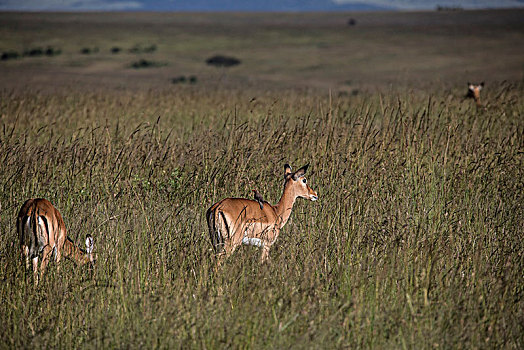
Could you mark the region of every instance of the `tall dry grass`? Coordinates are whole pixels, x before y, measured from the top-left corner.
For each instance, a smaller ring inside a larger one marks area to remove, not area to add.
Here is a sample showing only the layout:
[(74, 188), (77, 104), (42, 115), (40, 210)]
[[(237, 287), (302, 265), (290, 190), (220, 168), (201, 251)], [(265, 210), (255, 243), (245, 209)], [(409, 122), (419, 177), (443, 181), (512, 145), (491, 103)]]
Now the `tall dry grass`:
[[(297, 348), (339, 347), (390, 348), (523, 348), (524, 335), (523, 158), (523, 84), (493, 86), (486, 96), (487, 113), (458, 97), (463, 92), (403, 91), (389, 95), (327, 96), (311, 92), (208, 91), (182, 87), (174, 91), (69, 93), (0, 93), (0, 315), (2, 348), (86, 347)], [(295, 167), (311, 162), (309, 183), (320, 195), (319, 203), (300, 201), (271, 252), (271, 263), (259, 265), (259, 250), (243, 246), (216, 272), (214, 260), (205, 222), (205, 209), (225, 196), (249, 196), (254, 185), (272, 202), (278, 201), (282, 188), (283, 163), (288, 162)], [(47, 197), (62, 213), (71, 238), (80, 243), (87, 232), (94, 236), (97, 265), (93, 272), (66, 261), (58, 273), (53, 263), (37, 289), (21, 264), (14, 222), (18, 208), (29, 197)]]

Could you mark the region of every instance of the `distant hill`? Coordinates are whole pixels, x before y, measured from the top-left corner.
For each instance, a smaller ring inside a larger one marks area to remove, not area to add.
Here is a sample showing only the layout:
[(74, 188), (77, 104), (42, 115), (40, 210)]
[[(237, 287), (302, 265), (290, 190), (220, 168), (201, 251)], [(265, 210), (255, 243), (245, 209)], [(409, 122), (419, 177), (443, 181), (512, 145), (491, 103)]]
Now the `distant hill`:
[(376, 0), (372, 1), (358, 0), (216, 0), (72, 0), (0, 0), (0, 10), (30, 11), (173, 11), (217, 12), (224, 11), (239, 11), (254, 12), (258, 11), (273, 12), (333, 11), (422, 10), (448, 9), (515, 8), (524, 8), (524, 0), (465, 0), (461, 1), (451, 0)]
[(259, 0), (204, 0), (182, 1), (154, 0), (152, 1), (140, 1), (143, 5), (142, 10), (161, 11), (364, 11), (391, 10), (392, 7), (369, 5), (362, 2), (349, 3), (345, 4), (338, 4), (330, 0), (267, 0), (263, 1)]

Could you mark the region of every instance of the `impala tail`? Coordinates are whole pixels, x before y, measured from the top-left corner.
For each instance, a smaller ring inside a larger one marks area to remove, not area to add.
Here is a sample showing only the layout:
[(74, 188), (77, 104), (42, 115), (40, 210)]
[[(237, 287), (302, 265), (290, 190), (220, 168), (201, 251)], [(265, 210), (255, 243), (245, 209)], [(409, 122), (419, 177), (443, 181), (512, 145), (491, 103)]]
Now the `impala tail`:
[(220, 226), (227, 226), (226, 222), (225, 225), (222, 225), (222, 220), (225, 220), (221, 214), (217, 205), (213, 206), (214, 207), (209, 208), (206, 214), (209, 231), (210, 237), (213, 247), (216, 255), (222, 252), (224, 247), (224, 238), (220, 230)]
[(47, 243), (46, 239), (48, 230), (47, 220), (43, 217), (36, 215), (35, 210), (22, 217), (18, 218), (17, 226), (19, 234), (19, 240), (21, 244), (23, 257), (25, 255), (26, 268), (29, 268), (30, 264), (30, 259), (40, 254)]

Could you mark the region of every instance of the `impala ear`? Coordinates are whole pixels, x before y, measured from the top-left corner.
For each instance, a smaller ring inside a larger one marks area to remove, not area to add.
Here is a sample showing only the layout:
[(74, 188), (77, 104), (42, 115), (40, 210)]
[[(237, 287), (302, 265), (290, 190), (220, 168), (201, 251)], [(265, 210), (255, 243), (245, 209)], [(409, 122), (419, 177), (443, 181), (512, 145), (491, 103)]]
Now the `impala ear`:
[(91, 235), (89, 233), (86, 237), (85, 243), (86, 245), (86, 250), (87, 254), (92, 254), (94, 247), (94, 241)]
[(294, 173), (293, 177), (296, 181), (299, 178), (304, 177), (307, 170), (309, 166), (309, 163), (299, 169)]
[(285, 178), (286, 178), (290, 175), (292, 174), (292, 170), (290, 165), (289, 164), (285, 164), (284, 167), (285, 172), (284, 177)]

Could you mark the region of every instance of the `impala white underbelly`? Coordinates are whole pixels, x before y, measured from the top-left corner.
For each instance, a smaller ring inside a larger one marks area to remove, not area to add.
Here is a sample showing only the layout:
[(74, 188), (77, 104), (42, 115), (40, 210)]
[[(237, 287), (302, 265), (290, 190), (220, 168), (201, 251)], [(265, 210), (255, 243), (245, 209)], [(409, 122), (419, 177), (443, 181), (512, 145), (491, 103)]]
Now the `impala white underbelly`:
[(246, 245), (251, 245), (259, 247), (263, 246), (263, 244), (262, 240), (258, 238), (253, 238), (245, 237), (242, 239), (242, 243)]

